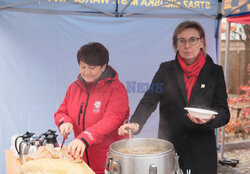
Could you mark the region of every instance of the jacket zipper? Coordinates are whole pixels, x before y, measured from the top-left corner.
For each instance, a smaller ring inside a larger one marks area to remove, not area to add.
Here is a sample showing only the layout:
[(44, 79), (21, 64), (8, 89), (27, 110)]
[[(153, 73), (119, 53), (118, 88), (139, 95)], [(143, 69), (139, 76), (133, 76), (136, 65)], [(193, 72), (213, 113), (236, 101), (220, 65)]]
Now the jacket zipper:
[(80, 108), (78, 116), (78, 125), (80, 125), (80, 116), (82, 112), (83, 103), (82, 101)]
[[(84, 110), (83, 119), (83, 132), (85, 129), (85, 117), (86, 109), (87, 107), (90, 94), (91, 93), (87, 92), (87, 99)], [(85, 149), (86, 157), (88, 166), (90, 167), (90, 165), (88, 155), (87, 149)], [(81, 105), (78, 118), (79, 118), (78, 121), (79, 126), (80, 124), (80, 113), (82, 113), (82, 109), (83, 103), (81, 103)], [(83, 90), (75, 81), (75, 83), (79, 88), (85, 92), (87, 91)]]
[[(85, 129), (85, 118), (86, 110), (88, 103), (90, 94), (91, 93), (87, 92), (87, 98), (84, 110), (83, 119), (83, 132)], [(90, 162), (89, 161), (87, 149), (85, 149), (86, 157), (88, 166), (89, 165), (90, 167)]]
[(84, 110), (83, 119), (83, 132), (85, 129), (85, 118), (86, 110), (88, 103), (90, 94), (88, 92), (87, 94), (87, 98)]

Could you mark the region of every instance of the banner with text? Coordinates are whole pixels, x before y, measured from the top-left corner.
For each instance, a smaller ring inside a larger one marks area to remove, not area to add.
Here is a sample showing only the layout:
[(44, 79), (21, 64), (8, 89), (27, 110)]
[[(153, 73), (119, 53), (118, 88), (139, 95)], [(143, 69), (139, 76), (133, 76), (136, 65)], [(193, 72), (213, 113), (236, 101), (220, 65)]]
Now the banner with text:
[[(217, 16), (218, 12), (218, 2), (214, 0), (130, 0), (69, 0), (35, 0), (31, 1), (21, 0), (2, 0), (0, 3), (0, 8), (4, 8), (6, 9), (10, 8), (15, 9), (35, 10), (39, 11), (44, 10), (53, 10), (66, 13), (69, 12), (79, 12), (92, 13), (104, 11), (113, 14), (117, 14), (121, 12), (124, 14), (131, 13), (137, 14), (158, 15), (173, 15), (171, 16), (180, 15), (199, 15), (202, 13), (214, 16)], [(126, 9), (123, 11), (125, 7)]]

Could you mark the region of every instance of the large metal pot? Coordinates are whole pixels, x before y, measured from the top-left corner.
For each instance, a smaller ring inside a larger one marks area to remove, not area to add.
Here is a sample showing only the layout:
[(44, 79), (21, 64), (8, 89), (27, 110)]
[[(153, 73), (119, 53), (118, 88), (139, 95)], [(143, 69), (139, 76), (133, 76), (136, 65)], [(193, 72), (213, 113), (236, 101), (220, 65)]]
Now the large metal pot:
[(175, 151), (173, 145), (169, 142), (164, 140), (151, 138), (132, 138), (132, 148), (140, 146), (143, 147), (147, 146), (151, 147), (153, 146), (162, 150), (159, 152), (153, 153), (137, 154), (122, 152), (121, 148), (122, 149), (130, 147), (128, 139), (122, 140), (115, 142), (111, 144), (110, 149), (107, 156), (107, 162), (105, 172), (105, 174), (172, 174), (180, 172), (178, 162), (178, 156), (176, 156)]

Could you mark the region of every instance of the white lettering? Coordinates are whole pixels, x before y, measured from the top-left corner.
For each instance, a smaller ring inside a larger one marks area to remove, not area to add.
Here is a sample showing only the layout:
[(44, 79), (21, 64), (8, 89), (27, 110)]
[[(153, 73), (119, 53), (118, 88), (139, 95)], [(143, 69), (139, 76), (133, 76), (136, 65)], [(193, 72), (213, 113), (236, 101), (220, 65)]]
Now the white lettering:
[(93, 141), (94, 139), (91, 133), (87, 131), (84, 131), (85, 135), (86, 133), (88, 137)]
[(64, 120), (64, 118), (62, 118), (58, 121), (60, 122)]

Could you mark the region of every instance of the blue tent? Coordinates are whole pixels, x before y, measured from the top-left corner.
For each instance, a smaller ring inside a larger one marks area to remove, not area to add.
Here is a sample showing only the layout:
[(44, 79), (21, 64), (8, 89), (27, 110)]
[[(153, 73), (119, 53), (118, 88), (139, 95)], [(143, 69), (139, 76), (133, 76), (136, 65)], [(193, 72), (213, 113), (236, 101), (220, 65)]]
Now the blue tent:
[[(110, 64), (118, 71), (120, 79), (126, 87), (129, 95), (131, 113), (132, 113), (149, 84), (161, 62), (173, 59), (175, 54), (171, 44), (171, 36), (175, 27), (184, 20), (194, 20), (200, 22), (206, 31), (208, 46), (207, 51), (217, 63), (218, 58), (217, 50), (219, 20), (223, 15), (221, 11), (222, 2), (213, 0), (87, 0), (1, 0), (0, 5), (0, 68), (1, 89), (0, 96), (0, 160), (1, 164), (0, 173), (6, 173), (4, 155), (4, 151), (10, 148), (12, 135), (23, 134), (28, 131), (39, 135), (49, 129), (57, 130), (53, 120), (53, 116), (63, 99), (69, 84), (75, 80), (79, 72), (76, 57), (76, 53), (80, 46), (91, 41), (97, 41), (103, 43), (110, 52)], [(139, 136), (148, 137), (156, 137), (158, 124), (158, 112), (156, 110), (147, 123)], [(60, 135), (57, 140), (61, 142)]]

